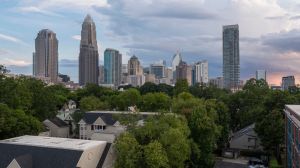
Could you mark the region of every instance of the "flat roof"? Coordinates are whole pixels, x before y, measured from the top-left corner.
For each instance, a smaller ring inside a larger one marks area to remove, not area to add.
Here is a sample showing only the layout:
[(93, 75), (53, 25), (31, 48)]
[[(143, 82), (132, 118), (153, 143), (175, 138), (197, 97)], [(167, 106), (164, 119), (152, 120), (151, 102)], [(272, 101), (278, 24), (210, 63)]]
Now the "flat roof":
[(138, 112), (122, 111), (89, 111), (85, 113), (97, 113), (112, 114), (132, 114), (147, 115), (157, 115), (161, 113), (157, 112)]
[(286, 109), (287, 109), (295, 113), (296, 115), (300, 116), (300, 105), (285, 105)]
[(76, 139), (62, 138), (52, 137), (36, 136), (24, 135), (26, 136), (22, 136), (4, 140), (1, 140), (0, 143), (5, 144), (24, 145), (29, 146), (33, 146), (49, 148), (67, 149), (74, 150), (78, 150), (82, 151), (101, 145), (106, 145), (106, 141), (98, 141), (86, 140)]

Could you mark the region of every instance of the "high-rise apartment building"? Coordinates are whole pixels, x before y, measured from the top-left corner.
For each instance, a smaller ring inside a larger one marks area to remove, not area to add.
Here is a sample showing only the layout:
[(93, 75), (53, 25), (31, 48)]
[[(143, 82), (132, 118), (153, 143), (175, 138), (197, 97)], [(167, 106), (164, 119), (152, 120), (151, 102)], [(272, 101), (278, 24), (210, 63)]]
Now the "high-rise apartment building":
[(205, 59), (204, 61), (197, 62), (197, 63), (193, 65), (192, 72), (192, 83), (194, 84), (198, 83), (203, 84), (208, 84), (209, 80), (208, 75), (208, 63)]
[(48, 29), (44, 29), (40, 31), (39, 32), (35, 40), (35, 51), (33, 54), (33, 75), (37, 77), (44, 78), (48, 78), (49, 81), (54, 83), (57, 82), (58, 76), (58, 41), (54, 32)]
[(258, 80), (262, 79), (266, 81), (266, 70), (257, 70), (256, 73), (256, 80)]
[(136, 56), (134, 55), (129, 59), (128, 64), (128, 75), (142, 75), (143, 73), (143, 68), (141, 66), (140, 62)]
[(223, 26), (223, 67), (224, 87), (227, 89), (233, 89), (235, 90), (239, 88), (240, 72), (240, 65), (239, 44), (239, 26), (237, 25), (226, 25), (228, 26)]
[(81, 36), (80, 46), (79, 63), (79, 83), (81, 86), (90, 83), (98, 84), (99, 70), (98, 71), (99, 60), (98, 47), (96, 37), (96, 28), (95, 24), (90, 15), (87, 15), (84, 20), (84, 21), (82, 25)]
[(293, 76), (285, 76), (287, 77), (282, 77), (282, 90), (289, 90), (290, 87), (295, 87), (295, 77)]
[(112, 49), (106, 49), (104, 53), (104, 80), (105, 84), (112, 84), (115, 86), (119, 86), (121, 83), (122, 63), (122, 56), (119, 52), (118, 50)]
[(299, 167), (300, 163), (300, 105), (286, 105), (284, 110), (285, 114), (285, 137), (286, 151), (285, 149), (286, 155), (285, 160), (286, 162), (285, 167), (288, 168), (295, 168)]

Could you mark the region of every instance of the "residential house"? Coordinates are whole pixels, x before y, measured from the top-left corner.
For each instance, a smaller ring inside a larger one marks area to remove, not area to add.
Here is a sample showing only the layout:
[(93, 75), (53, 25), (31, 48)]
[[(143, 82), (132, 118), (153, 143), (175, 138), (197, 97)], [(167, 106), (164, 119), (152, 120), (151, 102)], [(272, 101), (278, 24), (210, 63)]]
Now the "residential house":
[(231, 136), (229, 144), (231, 149), (246, 150), (261, 150), (263, 149), (260, 143), (260, 140), (254, 129), (255, 128), (255, 124), (250, 125), (236, 132)]
[(70, 137), (70, 125), (68, 124), (64, 121), (57, 117), (56, 117), (52, 119), (46, 119), (43, 123), (49, 131), (49, 136), (52, 137), (57, 137), (66, 138)]

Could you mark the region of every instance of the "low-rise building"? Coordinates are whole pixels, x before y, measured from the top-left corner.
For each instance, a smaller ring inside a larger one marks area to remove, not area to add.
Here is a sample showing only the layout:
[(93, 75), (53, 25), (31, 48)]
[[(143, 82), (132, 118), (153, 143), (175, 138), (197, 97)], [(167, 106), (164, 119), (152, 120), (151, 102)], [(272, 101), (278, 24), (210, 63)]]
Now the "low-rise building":
[[(98, 140), (104, 140), (111, 143), (115, 140), (116, 136), (117, 137), (126, 130), (126, 126), (122, 125), (121, 125), (119, 121), (117, 121), (117, 116), (120, 115), (130, 115), (134, 114), (131, 112), (109, 111), (92, 111), (90, 112), (86, 112), (83, 117), (78, 124), (79, 124), (79, 138), (81, 139)], [(157, 115), (157, 113), (153, 112), (139, 112), (138, 118), (139, 117), (138, 125), (142, 125), (143, 123), (143, 119), (149, 115)]]
[(113, 165), (112, 161), (107, 159), (107, 155), (109, 151), (111, 144), (104, 141), (92, 141), (75, 139), (59, 138), (50, 137), (34, 136), (23, 136), (4, 140), (0, 141), (0, 167), (15, 168), (73, 168), (77, 167), (84, 168), (89, 168), (108, 167)]
[(261, 146), (261, 142), (257, 134), (254, 129), (255, 128), (255, 124), (253, 124), (240, 130), (236, 132), (231, 136), (229, 144), (231, 149), (246, 150), (261, 150), (264, 148)]
[(70, 136), (70, 126), (65, 122), (59, 118), (57, 117), (56, 117), (52, 119), (46, 119), (43, 123), (49, 131), (49, 135), (50, 137), (54, 137), (69, 138)]

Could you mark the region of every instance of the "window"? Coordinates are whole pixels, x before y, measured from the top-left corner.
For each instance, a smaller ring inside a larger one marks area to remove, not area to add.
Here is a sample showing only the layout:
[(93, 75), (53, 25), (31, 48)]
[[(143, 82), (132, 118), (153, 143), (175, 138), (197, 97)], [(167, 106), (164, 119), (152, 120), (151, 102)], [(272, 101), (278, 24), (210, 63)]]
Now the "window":
[(97, 131), (102, 131), (106, 129), (106, 126), (104, 125), (93, 125), (94, 130)]
[(91, 125), (91, 130), (94, 130), (94, 125)]
[(105, 124), (103, 127), (103, 130), (107, 129), (106, 128)]

